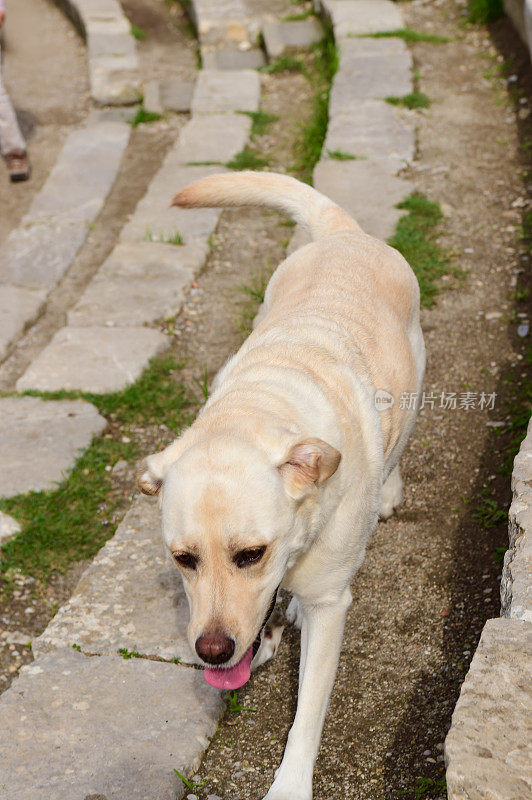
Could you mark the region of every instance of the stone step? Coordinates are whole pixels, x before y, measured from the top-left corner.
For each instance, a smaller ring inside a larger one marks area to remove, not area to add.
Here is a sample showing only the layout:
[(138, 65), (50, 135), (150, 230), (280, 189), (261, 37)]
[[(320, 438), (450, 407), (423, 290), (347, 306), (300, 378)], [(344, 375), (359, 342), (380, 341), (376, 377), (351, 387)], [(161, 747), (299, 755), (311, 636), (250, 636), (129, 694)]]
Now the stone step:
[(266, 22), (262, 28), (265, 49), (270, 60), (278, 58), (296, 49), (307, 48), (320, 41), (324, 35), (323, 27), (315, 17), (304, 20), (287, 22), (278, 21)]
[(0, 698), (0, 796), (6, 800), (81, 800), (89, 798), (113, 800), (177, 800), (183, 796), (185, 788), (173, 769), (187, 774), (198, 769), (202, 754), (215, 730), (222, 705), (221, 693), (205, 683), (200, 670), (138, 658), (100, 657), (89, 658), (71, 649), (52, 653), (23, 668), (17, 680)]
[(191, 109), (193, 114), (216, 113), (223, 113), (239, 111), (257, 111), (260, 103), (260, 79), (258, 74), (255, 70), (249, 69), (236, 70), (204, 69), (199, 73), (192, 101)]
[(193, 117), (182, 129), (175, 152), (175, 157), (184, 165), (193, 162), (219, 162), (223, 164), (233, 159), (246, 145), (251, 128), (252, 121), (247, 114), (213, 114)]
[(334, 79), (330, 97), (329, 114), (333, 116), (348, 106), (354, 109), (362, 99), (379, 99), (392, 96), (402, 96), (412, 92), (412, 56), (405, 43), (398, 39), (349, 39), (343, 43), (339, 69)]
[(446, 778), (449, 798), (489, 798), (493, 800), (515, 800), (531, 796), (532, 790), (532, 740), (530, 724), (532, 717), (532, 625), (526, 621), (501, 618), (488, 620), (483, 630), (480, 641), (461, 689), (460, 695), (452, 717), (452, 725), (445, 742)]
[(403, 27), (403, 23), (401, 13), (396, 4), (390, 0), (321, 0), (321, 5), (332, 21), (334, 29), (334, 35), (337, 43), (347, 37), (358, 36), (399, 29)]
[(174, 246), (167, 244), (140, 242), (119, 244), (102, 266), (77, 303), (67, 316), (68, 325), (75, 327), (110, 326), (142, 326), (177, 314), (181, 308), (186, 290), (204, 263), (208, 250), (207, 246), (195, 245)]
[(405, 214), (394, 206), (413, 191), (413, 184), (408, 180), (394, 176), (380, 161), (369, 160), (340, 161), (332, 159), (322, 159), (314, 170), (314, 186), (347, 211), (360, 225), (365, 232), (382, 240), (389, 238), (394, 233), (398, 220)]
[(190, 109), (194, 86), (194, 82), (177, 79), (162, 81), (149, 81), (144, 84), (143, 101), (143, 105), (146, 110), (161, 113), (164, 111), (184, 112), (188, 112)]
[(243, 49), (236, 47), (213, 47), (205, 46), (201, 48), (202, 61), (204, 69), (228, 70), (256, 69), (264, 65), (266, 62), (263, 51), (259, 48), (250, 46)]
[(33, 642), (33, 651), (36, 656), (58, 649), (79, 646), (83, 652), (116, 655), (120, 648), (170, 660), (177, 658), (189, 664), (198, 661), (188, 644), (186, 634), (189, 617), (188, 603), (178, 571), (166, 554), (160, 528), (160, 514), (157, 500), (139, 496), (121, 523), (112, 539), (108, 541), (85, 572), (69, 601), (61, 608), (40, 637)]
[(31, 364), (16, 385), (19, 392), (31, 389), (43, 391), (54, 391), (62, 389), (101, 393), (117, 391), (134, 382), (139, 376), (150, 359), (167, 347), (167, 337), (158, 331), (143, 327), (123, 327), (117, 328), (95, 327), (64, 327), (57, 332), (50, 343)]
[(93, 436), (100, 434), (107, 425), (106, 420), (100, 416), (93, 405), (81, 400), (64, 400), (44, 401), (38, 397), (0, 397), (0, 496), (10, 496), (31, 491), (40, 491), (54, 488), (71, 468), (81, 449), (87, 447)]
[(27, 326), (35, 320), (43, 309), (46, 299), (46, 290), (13, 286), (0, 285), (0, 361), (6, 357), (11, 347), (23, 333)]

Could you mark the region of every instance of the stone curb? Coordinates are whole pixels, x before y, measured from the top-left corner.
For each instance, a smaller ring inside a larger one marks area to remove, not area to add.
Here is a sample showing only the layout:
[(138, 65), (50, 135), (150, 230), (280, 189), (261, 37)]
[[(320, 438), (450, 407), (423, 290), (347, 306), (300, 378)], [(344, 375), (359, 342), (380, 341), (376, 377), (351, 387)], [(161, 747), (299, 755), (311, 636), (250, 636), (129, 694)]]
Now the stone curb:
[(18, 228), (12, 231), (0, 247), (0, 359), (5, 359), (14, 343), (41, 312), (48, 293), (66, 273), (87, 236), (90, 226), (99, 213), (115, 180), (123, 153), (129, 140), (130, 127), (116, 118), (116, 113), (92, 112), (84, 126), (74, 131), (69, 135), (47, 180), (36, 196)]
[(532, 677), (532, 420), (528, 427), (528, 432), (515, 459), (512, 480), (513, 499), (509, 514), (509, 548), (505, 555), (501, 585), (501, 618), (488, 620), (483, 630), (479, 644), (462, 687), (445, 744), (448, 796), (450, 800), (519, 800), (532, 794), (532, 774), (529, 767), (532, 762), (532, 702), (530, 690)]
[(87, 41), (91, 96), (98, 105), (130, 105), (138, 102), (141, 96), (139, 74), (139, 67), (135, 40), (130, 31), (131, 26), (117, 0), (55, 0), (56, 3), (72, 21), (81, 35)]

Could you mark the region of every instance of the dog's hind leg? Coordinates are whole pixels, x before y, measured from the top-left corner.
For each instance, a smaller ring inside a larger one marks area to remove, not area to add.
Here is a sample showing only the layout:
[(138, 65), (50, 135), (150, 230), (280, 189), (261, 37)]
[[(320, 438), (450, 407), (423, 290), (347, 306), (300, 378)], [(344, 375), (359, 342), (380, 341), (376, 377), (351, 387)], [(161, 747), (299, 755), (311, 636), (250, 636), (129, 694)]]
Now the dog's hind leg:
[(380, 518), (385, 520), (392, 516), (395, 509), (401, 504), (403, 497), (403, 485), (399, 465), (397, 465), (392, 471), (385, 482), (382, 488), (380, 514)]
[(286, 616), (287, 620), (297, 628), (301, 630), (303, 618), (301, 607), (297, 599), (294, 595), (290, 601), (290, 602), (286, 611)]

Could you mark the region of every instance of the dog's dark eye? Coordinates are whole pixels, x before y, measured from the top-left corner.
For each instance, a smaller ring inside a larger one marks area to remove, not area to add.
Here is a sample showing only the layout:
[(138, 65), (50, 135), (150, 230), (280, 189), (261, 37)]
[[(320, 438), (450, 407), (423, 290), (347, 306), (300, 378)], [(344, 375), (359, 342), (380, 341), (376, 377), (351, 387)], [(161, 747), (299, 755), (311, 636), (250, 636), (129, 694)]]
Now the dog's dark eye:
[(193, 555), (189, 553), (172, 553), (173, 557), (176, 563), (183, 568), (195, 570), (197, 566), (197, 558)]
[(258, 562), (262, 557), (266, 549), (265, 545), (260, 547), (252, 548), (243, 550), (236, 554), (234, 560), (238, 567), (244, 567)]

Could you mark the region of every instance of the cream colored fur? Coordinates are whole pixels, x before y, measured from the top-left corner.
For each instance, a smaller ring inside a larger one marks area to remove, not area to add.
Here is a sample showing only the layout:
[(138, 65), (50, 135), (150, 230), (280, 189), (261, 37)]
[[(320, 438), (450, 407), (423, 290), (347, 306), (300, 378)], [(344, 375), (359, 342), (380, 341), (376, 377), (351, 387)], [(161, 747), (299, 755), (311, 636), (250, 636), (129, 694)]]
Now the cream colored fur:
[[(350, 584), (364, 557), (366, 545), (381, 512), (388, 517), (402, 497), (398, 462), (415, 421), (415, 409), (401, 408), (400, 394), (419, 391), (424, 373), (424, 346), (419, 321), (419, 288), (410, 267), (396, 250), (366, 234), (345, 212), (314, 190), (288, 177), (274, 174), (246, 172), (211, 176), (188, 186), (173, 201), (182, 207), (260, 205), (287, 212), (309, 229), (315, 241), (286, 258), (271, 278), (254, 332), (217, 375), (210, 398), (193, 425), (165, 450), (147, 458), (139, 473), (139, 488), (152, 495), (162, 487), (163, 538), (172, 554), (192, 553), (197, 560), (196, 569), (182, 569), (191, 612), (189, 638), (192, 649), (198, 636), (214, 629), (235, 641), (235, 652), (227, 667), (237, 663), (255, 639), (276, 586), (280, 583), (296, 597), (289, 614), (301, 624), (301, 653), (298, 708), (282, 762), (265, 800), (311, 800), (313, 767), (340, 651), (346, 612), (351, 601)], [(235, 564), (235, 553), (260, 546), (267, 549), (258, 563), (241, 568)], [(396, 400), (390, 408), (377, 412), (374, 401), (375, 390), (385, 390)]]

